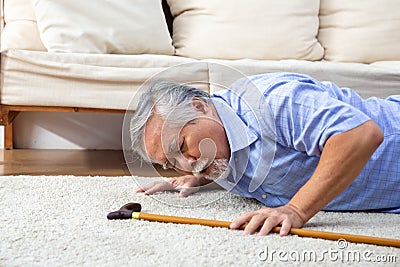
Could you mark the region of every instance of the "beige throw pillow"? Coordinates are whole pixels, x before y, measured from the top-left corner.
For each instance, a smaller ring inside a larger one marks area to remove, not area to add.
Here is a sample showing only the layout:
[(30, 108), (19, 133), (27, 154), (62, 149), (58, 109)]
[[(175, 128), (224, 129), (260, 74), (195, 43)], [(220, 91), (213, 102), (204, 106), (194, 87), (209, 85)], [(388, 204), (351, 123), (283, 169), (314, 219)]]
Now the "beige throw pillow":
[(4, 19), (6, 24), (1, 33), (1, 50), (16, 49), (29, 50), (42, 51), (46, 51), (46, 49), (41, 41), (32, 4), (30, 0), (4, 0)]
[(244, 58), (277, 60), (282, 59), (294, 59), (317, 60), (323, 58), (323, 50), (316, 38), (318, 31), (318, 24), (319, 0), (231, 0), (167, 0), (174, 18), (173, 29), (173, 42), (177, 55), (202, 59), (207, 58), (238, 59)]
[(400, 60), (400, 0), (394, 0), (322, 0), (320, 11), (320, 29), (318, 38), (325, 49), (325, 59), (332, 61), (352, 62), (369, 63), (377, 61), (392, 60)]
[(104, 53), (133, 54), (160, 54), (173, 55), (174, 50), (162, 9), (161, 0), (117, 0), (113, 1), (105, 0), (32, 0), (42, 40), (47, 49), (52, 52)]

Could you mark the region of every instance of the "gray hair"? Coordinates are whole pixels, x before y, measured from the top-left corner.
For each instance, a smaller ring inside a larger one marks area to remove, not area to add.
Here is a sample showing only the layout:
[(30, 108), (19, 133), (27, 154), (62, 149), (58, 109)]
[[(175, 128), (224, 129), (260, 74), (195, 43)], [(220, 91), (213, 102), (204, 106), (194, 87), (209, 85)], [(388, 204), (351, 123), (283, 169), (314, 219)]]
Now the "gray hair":
[(207, 103), (211, 102), (209, 94), (202, 90), (187, 85), (166, 81), (157, 81), (150, 84), (147, 89), (142, 95), (139, 101), (136, 109), (130, 122), (130, 129), (131, 147), (143, 160), (150, 161), (144, 146), (144, 131), (147, 121), (152, 115), (156, 114), (166, 121), (169, 127), (182, 127), (197, 116), (192, 106), (192, 101), (195, 96)]

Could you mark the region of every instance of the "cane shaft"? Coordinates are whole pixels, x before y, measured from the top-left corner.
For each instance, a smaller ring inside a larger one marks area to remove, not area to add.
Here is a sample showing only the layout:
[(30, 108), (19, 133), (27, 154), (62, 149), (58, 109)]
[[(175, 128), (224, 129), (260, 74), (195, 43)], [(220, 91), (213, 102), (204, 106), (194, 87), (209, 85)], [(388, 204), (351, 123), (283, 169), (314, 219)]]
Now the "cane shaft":
[(400, 247), (400, 240), (398, 239), (383, 238), (377, 237), (358, 235), (340, 233), (312, 230), (296, 228), (291, 228), (290, 234), (299, 236), (304, 237), (308, 237), (317, 238), (337, 241), (335, 240), (343, 239), (349, 242), (356, 243), (360, 243), (376, 245), (385, 246)]
[[(141, 219), (151, 221), (163, 222), (168, 223), (189, 224), (193, 224), (206, 226), (215, 227), (229, 228), (230, 224), (230, 222), (226, 221), (210, 220), (206, 219), (194, 218), (176, 216), (172, 216), (155, 214), (151, 214), (147, 213), (137, 212), (136, 214), (132, 213), (132, 217), (135, 219)], [(245, 225), (243, 225), (240, 229), (244, 229)]]
[[(296, 228), (291, 228), (289, 233), (293, 235), (297, 235), (303, 237), (307, 237), (324, 239), (329, 240), (334, 240), (344, 239), (349, 242), (358, 243), (370, 244), (384, 246), (400, 247), (400, 239), (395, 239), (383, 238), (368, 236), (339, 233), (304, 229)], [(215, 227), (229, 228), (231, 222), (225, 221), (211, 220), (205, 219), (184, 217), (153, 214), (138, 212), (132, 212), (132, 219), (140, 219), (149, 221), (153, 221), (169, 223), (188, 224), (194, 224)], [(274, 227), (271, 232), (276, 233), (280, 232), (281, 227)], [(242, 230), (246, 227), (246, 223), (238, 229)]]

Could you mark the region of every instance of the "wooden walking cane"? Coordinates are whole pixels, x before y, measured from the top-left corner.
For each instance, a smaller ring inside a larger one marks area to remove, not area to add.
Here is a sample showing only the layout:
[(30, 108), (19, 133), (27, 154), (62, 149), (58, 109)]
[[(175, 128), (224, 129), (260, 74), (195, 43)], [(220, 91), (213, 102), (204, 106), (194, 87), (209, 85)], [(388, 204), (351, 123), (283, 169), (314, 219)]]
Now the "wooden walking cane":
[[(308, 237), (324, 239), (329, 240), (338, 240), (343, 239), (348, 242), (370, 244), (384, 246), (400, 247), (400, 239), (393, 239), (359, 235), (348, 234), (322, 231), (312, 230), (297, 228), (291, 228), (289, 233), (293, 235), (297, 235), (303, 237)], [(139, 219), (151, 221), (163, 222), (167, 223), (190, 224), (205, 225), (203, 226), (218, 227), (229, 228), (231, 222), (226, 221), (210, 220), (204, 219), (183, 217), (162, 215), (145, 213), (139, 212), (132, 212), (132, 219)], [(280, 232), (281, 227), (274, 227), (271, 232), (276, 233)], [(246, 225), (243, 225), (238, 229), (243, 230)]]
[[(112, 212), (107, 215), (107, 219), (136, 219), (160, 222), (168, 223), (189, 224), (194, 224), (215, 227), (229, 228), (231, 222), (227, 221), (211, 220), (206, 219), (172, 216), (153, 214), (140, 212), (141, 208), (140, 203), (129, 203), (120, 208), (120, 210)], [(383, 246), (400, 247), (400, 239), (393, 239), (349, 234), (330, 232), (321, 231), (296, 228), (292, 228), (289, 233), (293, 235), (297, 235), (301, 237), (306, 237), (317, 238), (336, 241), (342, 239), (346, 240), (348, 242), (369, 244)], [(276, 233), (280, 232), (281, 227), (274, 227), (271, 232)], [(243, 230), (247, 225), (243, 225), (238, 229)]]

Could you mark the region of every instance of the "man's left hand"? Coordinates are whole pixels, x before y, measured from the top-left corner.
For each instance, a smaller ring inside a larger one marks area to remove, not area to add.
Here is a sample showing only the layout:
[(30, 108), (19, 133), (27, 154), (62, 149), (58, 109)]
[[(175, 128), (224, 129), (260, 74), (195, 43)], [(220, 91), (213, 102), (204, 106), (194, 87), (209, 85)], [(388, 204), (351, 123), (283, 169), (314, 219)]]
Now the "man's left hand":
[(246, 234), (252, 234), (258, 231), (257, 235), (262, 236), (266, 235), (276, 226), (281, 225), (280, 235), (283, 236), (287, 235), (292, 227), (299, 228), (297, 227), (302, 227), (305, 222), (300, 214), (300, 211), (295, 207), (289, 204), (275, 208), (263, 208), (259, 210), (247, 213), (239, 217), (231, 223), (230, 228), (233, 229), (237, 229), (243, 224), (247, 223), (244, 232)]

